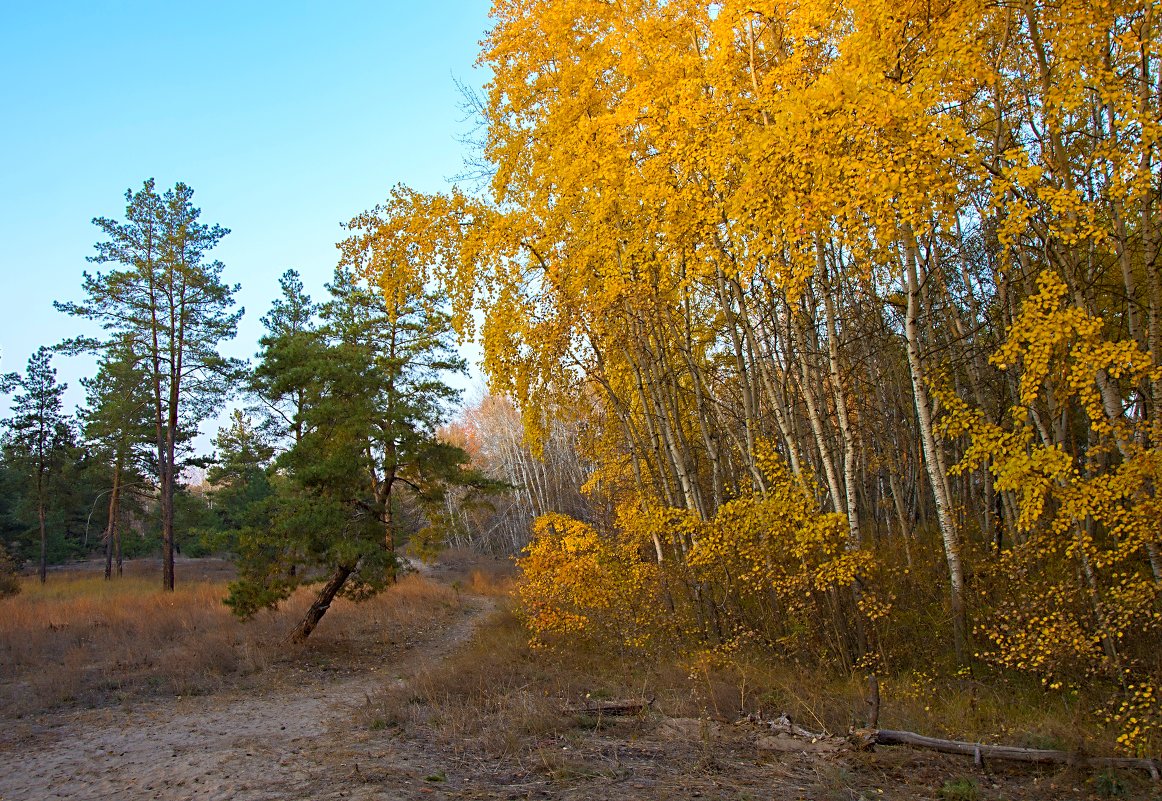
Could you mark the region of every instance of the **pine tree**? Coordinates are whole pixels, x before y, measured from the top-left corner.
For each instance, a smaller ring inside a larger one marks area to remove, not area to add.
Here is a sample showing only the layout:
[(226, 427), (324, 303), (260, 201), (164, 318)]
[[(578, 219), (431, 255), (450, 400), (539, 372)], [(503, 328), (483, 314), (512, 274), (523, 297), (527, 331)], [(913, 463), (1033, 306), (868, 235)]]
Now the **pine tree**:
[(84, 274), (85, 303), (55, 303), (60, 311), (101, 322), (109, 336), (104, 340), (77, 339), (65, 344), (71, 350), (104, 350), (127, 340), (142, 357), (151, 390), (163, 543), (163, 585), (174, 589), (174, 494), (184, 448), (199, 422), (215, 411), (238, 378), (239, 364), (218, 354), (217, 343), (233, 337), (243, 310), (232, 311), (236, 287), (222, 283), (223, 264), (217, 261), (206, 262), (207, 253), (229, 232), (225, 228), (199, 222), (200, 210), (192, 205), (193, 190), (181, 182), (159, 196), (151, 179), (137, 192), (127, 191), (126, 222), (100, 217), (93, 221), (107, 239), (97, 243), (91, 262), (116, 265), (109, 273)]
[(116, 574), (121, 575), (122, 565), (119, 519), (124, 495), (136, 485), (142, 484), (140, 477), (153, 469), (148, 449), (156, 431), (151, 417), (152, 397), (149, 388), (149, 377), (131, 339), (112, 343), (103, 355), (96, 376), (81, 379), (87, 393), (87, 406), (80, 411), (82, 432), (91, 452), (107, 464), (110, 472), (110, 481), (105, 534), (105, 578), (111, 578), (116, 563)]
[(12, 462), (30, 478), (34, 491), (40, 543), (39, 578), (42, 583), (46, 581), (48, 543), (46, 517), (52, 483), (51, 479), (64, 463), (71, 440), (68, 418), (62, 412), (62, 400), (67, 384), (56, 384), (56, 371), (51, 365), (52, 351), (43, 345), (30, 357), (25, 375), (11, 373), (0, 378), (0, 390), (7, 392), (17, 389), (12, 408), (12, 416), (2, 421), (6, 431), (4, 444)]
[(330, 288), (333, 297), (322, 307), (322, 325), (317, 329), (294, 327), (265, 337), (257, 371), (272, 400), (296, 397), (295, 413), (287, 416), (295, 436), (294, 444), (278, 458), (279, 496), (272, 526), (240, 539), (240, 580), (233, 585), (228, 602), (240, 616), (248, 617), (261, 608), (275, 606), (303, 581), (303, 573), (291, 573), (291, 565), (304, 564), (327, 571), (327, 579), (291, 639), (307, 638), (338, 594), (363, 599), (391, 583), (397, 568), (395, 546), (408, 535), (400, 516), (402, 494), (418, 504), (438, 507), (447, 483), (478, 481), (479, 477), (464, 468), (468, 460), (464, 451), (440, 440), (435, 432), (458, 393), (443, 382), (444, 374), (464, 370), (464, 362), (453, 350), (449, 320), (432, 296), (408, 296), (396, 301), (340, 267)]
[(279, 280), (282, 297), (275, 299), (269, 312), (260, 319), (268, 332), (260, 339), (260, 363), (250, 377), (250, 391), (257, 400), (264, 416), (263, 427), (280, 438), (288, 438), (297, 443), (303, 435), (303, 416), (306, 405), (305, 385), (306, 377), (299, 374), (313, 339), (319, 308), (305, 291), (298, 273), (288, 269)]

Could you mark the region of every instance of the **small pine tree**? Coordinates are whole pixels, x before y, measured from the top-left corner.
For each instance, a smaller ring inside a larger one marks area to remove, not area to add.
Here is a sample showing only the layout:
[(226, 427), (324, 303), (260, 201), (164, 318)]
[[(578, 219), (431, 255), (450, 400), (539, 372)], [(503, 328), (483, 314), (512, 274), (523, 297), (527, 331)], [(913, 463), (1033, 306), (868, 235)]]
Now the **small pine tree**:
[(90, 452), (108, 465), (110, 478), (105, 532), (105, 578), (111, 578), (115, 561), (117, 573), (121, 573), (121, 547), (119, 522), (123, 500), (127, 490), (141, 483), (140, 477), (151, 470), (150, 445), (154, 432), (151, 416), (152, 400), (149, 390), (149, 380), (139, 352), (130, 338), (126, 337), (112, 346), (105, 354), (94, 377), (81, 379), (87, 394), (87, 406), (80, 411), (82, 433)]
[(6, 392), (17, 391), (12, 407), (12, 416), (0, 422), (6, 428), (4, 445), (12, 462), (29, 477), (33, 488), (40, 542), (39, 577), (42, 583), (46, 581), (48, 540), (46, 518), (53, 477), (61, 468), (72, 440), (68, 419), (63, 413), (63, 394), (68, 385), (56, 383), (56, 371), (51, 365), (52, 351), (43, 345), (31, 356), (24, 376), (14, 373), (5, 375), (0, 383), (0, 389)]

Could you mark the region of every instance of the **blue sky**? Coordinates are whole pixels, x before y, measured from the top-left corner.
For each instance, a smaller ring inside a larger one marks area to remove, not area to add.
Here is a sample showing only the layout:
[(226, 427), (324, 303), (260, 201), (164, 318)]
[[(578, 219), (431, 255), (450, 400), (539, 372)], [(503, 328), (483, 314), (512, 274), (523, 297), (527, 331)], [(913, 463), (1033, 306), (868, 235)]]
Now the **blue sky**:
[[(203, 221), (221, 224), (233, 231), (211, 255), (224, 262), (226, 280), (243, 285), (237, 299), (247, 310), (237, 339), (222, 348), (227, 354), (251, 358), (279, 275), (287, 268), (299, 269), (311, 294), (320, 297), (335, 265), (341, 223), (383, 199), (392, 185), (402, 182), (423, 191), (443, 191), (463, 168), (468, 149), (458, 141), (468, 130), (455, 81), (480, 88), (489, 75), (473, 65), (489, 23), (487, 0), (431, 0), (419, 3), (381, 2), (53, 2), (21, 3), (0, 1), (0, 372), (22, 371), (35, 348), (84, 331), (83, 323), (54, 311), (52, 300), (80, 300), (81, 274), (99, 234), (90, 221), (94, 216), (124, 217), (124, 192), (152, 176), (161, 190), (181, 180), (193, 187)], [(77, 378), (91, 370), (86, 360), (57, 358), (58, 377), (70, 384), (69, 406), (84, 398)]]

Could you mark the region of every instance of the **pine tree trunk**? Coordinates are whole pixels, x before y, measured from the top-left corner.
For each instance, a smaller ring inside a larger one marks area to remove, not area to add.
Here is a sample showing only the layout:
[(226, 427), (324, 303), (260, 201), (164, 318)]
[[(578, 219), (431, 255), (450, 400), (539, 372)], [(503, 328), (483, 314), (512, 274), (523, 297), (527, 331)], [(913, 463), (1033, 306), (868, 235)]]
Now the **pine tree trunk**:
[(123, 559), (121, 533), (121, 528), (118, 524), (114, 529), (114, 554), (116, 569), (116, 575), (120, 578), (123, 574)]
[(163, 588), (170, 591), (174, 590), (175, 582), (173, 522), (173, 485), (172, 466), (166, 466), (162, 481), (161, 492), (161, 500), (163, 563)]
[(47, 572), (47, 546), (46, 513), (43, 499), (38, 502), (38, 516), (40, 540), (40, 548), (39, 581), (43, 584), (46, 582)]
[(161, 488), (162, 492), (163, 578), (163, 583), (166, 590), (173, 591), (175, 586), (174, 541), (174, 503), (176, 479), (176, 442), (178, 422), (178, 406), (179, 398), (176, 377), (171, 382), (169, 405), (168, 424), (166, 438), (164, 475)]
[(113, 570), (114, 544), (120, 485), (120, 463), (118, 459), (114, 465), (112, 488), (110, 492), (110, 498), (105, 536), (105, 567), (104, 576), (106, 580), (111, 579)]
[(322, 588), (302, 620), (288, 638), (291, 643), (300, 643), (306, 640), (329, 608), (332, 602), (354, 570), (355, 565), (339, 565), (332, 576)]
[(394, 513), (392, 506), (393, 500), (389, 492), (385, 502), (385, 531), (384, 544), (385, 548), (390, 555), (392, 562), (391, 573), (392, 581), (394, 581), (397, 574), (397, 564), (396, 559)]
[(113, 544), (112, 533), (108, 526), (103, 539), (104, 545), (104, 556), (105, 560), (104, 573), (104, 578), (106, 581), (111, 580), (113, 568)]

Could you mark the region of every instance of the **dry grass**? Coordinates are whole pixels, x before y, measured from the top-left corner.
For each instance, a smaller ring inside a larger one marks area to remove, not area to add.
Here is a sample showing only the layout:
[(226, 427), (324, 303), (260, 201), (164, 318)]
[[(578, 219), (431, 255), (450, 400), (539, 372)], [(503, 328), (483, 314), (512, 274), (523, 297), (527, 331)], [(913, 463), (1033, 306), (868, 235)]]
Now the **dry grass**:
[[(320, 654), (331, 654), (357, 662), (360, 655), (367, 656), (382, 655), (385, 648), (409, 648), (425, 644), (462, 609), (461, 600), (456, 590), (415, 573), (407, 574), (384, 592), (366, 601), (355, 603), (343, 598), (336, 599), (317, 629), (301, 648)], [(315, 588), (305, 588), (289, 600), (279, 612), (266, 615), (272, 618), (285, 618), (286, 622), (281, 624), (280, 636), (286, 633), (302, 615), (313, 598)]]
[(290, 660), (310, 664), (329, 661), (351, 666), (387, 647), (406, 647), (418, 643), (460, 608), (456, 591), (418, 576), (408, 576), (379, 597), (360, 604), (338, 599), (310, 640), (302, 646), (289, 647), (283, 639), (311, 601), (313, 588), (304, 588), (276, 612), (264, 613), (247, 623), (239, 622), (222, 603), (230, 570), (207, 559), (205, 565), (187, 565), (173, 593), (161, 590), (158, 575), (147, 566), (129, 565), (124, 578), (108, 581), (90, 570), (58, 571), (44, 584), (25, 578), (21, 594), (0, 600), (0, 663), (6, 667), (0, 678), (0, 708), (13, 717), (70, 703), (94, 705), (148, 695), (189, 695), (207, 693), (242, 680), (277, 662)]
[[(626, 666), (591, 654), (560, 654), (529, 649), (527, 632), (505, 602), (499, 611), (478, 628), (472, 640), (456, 651), (422, 668), (406, 682), (387, 689), (372, 699), (365, 712), (365, 723), (373, 729), (390, 727), (422, 732), (454, 750), (484, 752), (498, 757), (517, 753), (543, 737), (559, 734), (575, 727), (578, 721), (561, 711), (567, 701), (582, 700), (586, 695), (609, 697), (627, 682)], [(483, 586), (493, 596), (501, 591), (491, 580)]]
[(506, 598), (511, 597), (515, 588), (515, 577), (506, 571), (491, 566), (483, 568), (475, 568), (469, 571), (467, 580), (462, 583), (462, 588), (470, 594), (498, 598)]
[[(658, 742), (659, 718), (694, 718), (732, 722), (746, 712), (772, 719), (785, 711), (807, 728), (838, 733), (866, 723), (864, 677), (826, 676), (806, 668), (738, 655), (729, 662), (660, 660), (656, 665), (586, 650), (535, 650), (528, 647), (527, 633), (506, 601), (464, 647), (371, 698), (361, 722), (370, 729), (391, 729), (404, 738), (444, 749), (451, 763), (519, 766), (518, 775), (570, 786), (619, 780), (657, 769), (657, 782), (683, 791), (704, 782), (769, 780), (772, 772), (787, 771), (787, 780), (811, 797), (852, 799), (884, 787), (895, 787), (899, 798), (932, 798), (950, 779), (974, 775), (971, 760), (892, 748), (836, 760), (774, 761), (728, 741), (748, 729), (723, 726), (727, 741)], [(1112, 735), (1081, 724), (1089, 714), (1082, 701), (1066, 706), (1032, 686), (911, 674), (882, 680), (881, 726), (934, 735), (1039, 747), (1075, 749), (1094, 754), (1113, 754)], [(1091, 786), (1098, 774), (1070, 769), (1043, 769), (992, 763), (982, 798), (1056, 799), (1064, 786)], [(615, 719), (566, 712), (566, 708), (586, 698), (655, 698), (652, 712), (639, 718)], [(1131, 772), (1121, 779), (1136, 788), (1147, 781)]]
[[(932, 799), (962, 776), (980, 782), (982, 800), (1085, 797), (1071, 788), (1096, 788), (1099, 777), (1074, 770), (1048, 771), (992, 764), (987, 775), (975, 773), (970, 760), (896, 749), (846, 756), (772, 755), (755, 750), (745, 727), (701, 725), (690, 738), (665, 735), (662, 717), (733, 721), (742, 712), (760, 712), (768, 718), (785, 711), (809, 728), (841, 732), (863, 716), (863, 679), (834, 677), (736, 652), (729, 661), (642, 660), (588, 650), (533, 650), (506, 594), (512, 578), (507, 563), (462, 561), (429, 568), (440, 581), (411, 574), (376, 599), (360, 604), (337, 600), (307, 644), (290, 647), (282, 640), (310, 601), (309, 587), (280, 609), (243, 625), (220, 603), (228, 577), (219, 565), (187, 565), (174, 594), (160, 592), (156, 571), (111, 582), (78, 574), (55, 574), (45, 587), (27, 582), (21, 595), (0, 601), (0, 709), (17, 714), (71, 702), (96, 703), (148, 695), (207, 692), (222, 686), (263, 687), (274, 681), (300, 681), (302, 668), (361, 671), (410, 649), (390, 684), (369, 701), (350, 740), (375, 740), (374, 729), (395, 749), (414, 749), (413, 769), (431, 772), (434, 785), (487, 798), (499, 786), (548, 796), (566, 786), (573, 798), (652, 797), (758, 798), (768, 797)], [(882, 726), (1024, 744), (1075, 747), (1081, 706), (1055, 708), (1033, 688), (913, 675), (883, 679)], [(618, 719), (565, 711), (586, 698), (652, 697), (653, 711), (638, 718)], [(468, 640), (465, 607), (498, 609)], [(1124, 785), (1145, 798), (1146, 779), (1127, 774)], [(1098, 754), (1109, 750), (1098, 740), (1086, 749)]]
[[(372, 729), (394, 728), (430, 736), (454, 750), (478, 751), (498, 757), (512, 756), (546, 738), (558, 738), (578, 729), (607, 726), (616, 722), (563, 711), (588, 699), (653, 698), (654, 717), (699, 718), (734, 721), (744, 712), (790, 712), (806, 724), (837, 731), (846, 730), (850, 692), (831, 695), (835, 688), (799, 675), (792, 686), (789, 675), (764, 668), (760, 677), (754, 665), (745, 670), (661, 660), (655, 663), (578, 647), (543, 649), (530, 647), (528, 631), (523, 627), (509, 599), (503, 599), (498, 612), (477, 629), (472, 640), (457, 651), (425, 666), (406, 682), (387, 689), (374, 697), (365, 712), (365, 723)], [(499, 596), (509, 584), (504, 579), (481, 579), (484, 585), (473, 592)]]
[(225, 585), (202, 582), (185, 582), (173, 593), (162, 592), (156, 579), (128, 577), (106, 583), (100, 576), (57, 574), (45, 585), (26, 580), (22, 594), (0, 602), (0, 658), (9, 668), (0, 687), (0, 700), (10, 713), (25, 713), (69, 702), (93, 703), (132, 692), (150, 690), (181, 695), (209, 691), (229, 676), (253, 673), (265, 665), (265, 655), (256, 642), (270, 631), (242, 630), (221, 602)]
[(426, 570), (454, 588), (476, 595), (498, 598), (511, 596), (515, 586), (517, 573), (514, 561), (508, 558), (483, 556), (463, 549), (448, 549), (441, 552), (437, 562), (426, 566)]
[[(908, 730), (935, 737), (1109, 755), (1117, 754), (1116, 731), (1095, 725), (1094, 710), (1100, 708), (1105, 698), (1084, 688), (1076, 695), (1046, 692), (1036, 681), (1018, 676), (942, 676), (934, 672), (915, 671), (893, 676), (880, 676), (880, 728)], [(712, 716), (726, 721), (753, 712), (769, 719), (785, 712), (806, 728), (836, 733), (867, 725), (867, 684), (864, 675), (831, 675), (796, 665), (738, 655), (729, 664), (697, 664), (691, 668), (692, 689)]]

